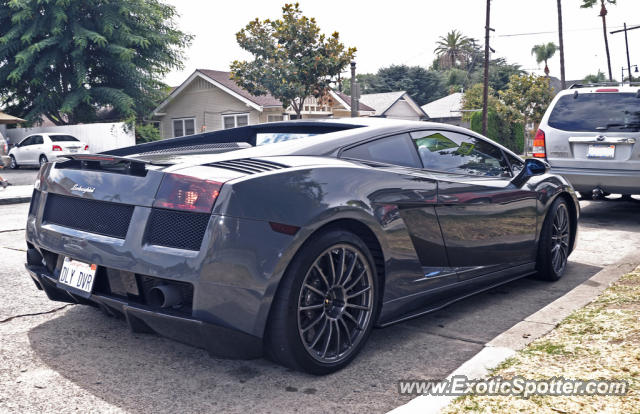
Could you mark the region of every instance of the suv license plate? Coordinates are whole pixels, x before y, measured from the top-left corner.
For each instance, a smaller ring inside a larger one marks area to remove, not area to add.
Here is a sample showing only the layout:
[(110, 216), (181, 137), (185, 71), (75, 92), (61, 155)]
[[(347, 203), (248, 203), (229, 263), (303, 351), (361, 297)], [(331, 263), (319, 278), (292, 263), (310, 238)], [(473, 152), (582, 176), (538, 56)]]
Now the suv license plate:
[(588, 158), (592, 158), (611, 159), (615, 158), (615, 145), (611, 144), (612, 145), (589, 145), (587, 156)]
[(71, 259), (67, 257), (65, 257), (58, 281), (60, 284), (68, 286), (86, 293), (91, 293), (92, 287), (95, 279), (95, 275), (97, 267), (95, 264), (89, 264)]

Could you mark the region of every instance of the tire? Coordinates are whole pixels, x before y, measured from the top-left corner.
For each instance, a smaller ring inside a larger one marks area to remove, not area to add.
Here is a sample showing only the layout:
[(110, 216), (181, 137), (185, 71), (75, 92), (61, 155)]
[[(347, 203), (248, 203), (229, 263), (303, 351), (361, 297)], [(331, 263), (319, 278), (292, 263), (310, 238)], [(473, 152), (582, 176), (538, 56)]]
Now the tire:
[(10, 157), (10, 169), (18, 169), (19, 167), (19, 166), (16, 161), (14, 156), (12, 154)]
[(565, 200), (559, 197), (552, 204), (548, 212), (542, 227), (539, 244), (537, 260), (537, 278), (542, 280), (553, 281), (559, 280), (565, 274), (570, 246), (570, 241), (572, 230), (571, 225), (571, 220), (568, 206)]
[[(365, 243), (353, 233), (338, 229), (328, 229), (306, 242), (289, 265), (274, 299), (265, 336), (265, 349), (267, 356), (276, 362), (297, 370), (316, 375), (325, 375), (339, 370), (346, 366), (356, 357), (369, 337), (379, 306), (379, 285), (373, 258)], [(335, 272), (330, 271), (332, 262)]]
[(48, 162), (48, 161), (47, 157), (44, 154), (39, 157), (39, 166), (41, 167)]

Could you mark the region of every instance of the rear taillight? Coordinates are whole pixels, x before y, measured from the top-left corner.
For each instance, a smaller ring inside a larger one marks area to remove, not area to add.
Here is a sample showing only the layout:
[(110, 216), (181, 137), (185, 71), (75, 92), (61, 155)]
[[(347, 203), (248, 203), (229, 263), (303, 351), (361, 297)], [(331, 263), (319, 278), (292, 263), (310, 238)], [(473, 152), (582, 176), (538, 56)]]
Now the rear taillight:
[(61, 146), (57, 145), (53, 145), (52, 147), (52, 151), (62, 151), (62, 150)]
[(88, 145), (85, 145), (84, 150), (87, 151), (88, 151), (89, 147)]
[(8, 146), (5, 142), (5, 144), (3, 144), (3, 150), (5, 154), (8, 153)]
[(543, 130), (539, 129), (538, 130), (533, 141), (533, 157), (540, 158), (544, 158), (546, 157), (545, 134)]
[(153, 204), (154, 207), (205, 213), (210, 213), (222, 187), (222, 183), (209, 180), (203, 180), (193, 177), (176, 174), (165, 174)]

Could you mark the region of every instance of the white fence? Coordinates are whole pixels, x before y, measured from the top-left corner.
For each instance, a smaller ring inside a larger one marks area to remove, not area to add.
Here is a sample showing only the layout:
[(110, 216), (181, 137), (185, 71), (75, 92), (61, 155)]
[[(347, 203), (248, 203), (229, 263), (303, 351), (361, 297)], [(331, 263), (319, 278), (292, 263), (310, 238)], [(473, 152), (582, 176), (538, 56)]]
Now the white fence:
[(65, 133), (73, 136), (89, 145), (89, 151), (95, 153), (123, 147), (135, 145), (135, 134), (133, 128), (126, 127), (124, 123), (121, 122), (117, 123), (102, 123), (63, 126), (41, 127), (6, 129), (6, 135), (9, 139), (11, 143), (17, 143), (28, 135), (40, 133)]

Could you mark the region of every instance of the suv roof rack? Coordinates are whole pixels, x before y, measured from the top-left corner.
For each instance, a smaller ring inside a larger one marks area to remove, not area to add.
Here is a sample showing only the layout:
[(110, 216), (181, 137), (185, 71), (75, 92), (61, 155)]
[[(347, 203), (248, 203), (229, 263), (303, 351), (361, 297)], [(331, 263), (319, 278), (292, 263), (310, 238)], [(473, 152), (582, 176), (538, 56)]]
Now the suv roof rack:
[(617, 82), (599, 82), (597, 83), (585, 83), (587, 84), (578, 83), (572, 84), (568, 89), (590, 88), (593, 87), (607, 87), (615, 86), (619, 87), (626, 86), (640, 86), (640, 82), (627, 82), (623, 83)]

